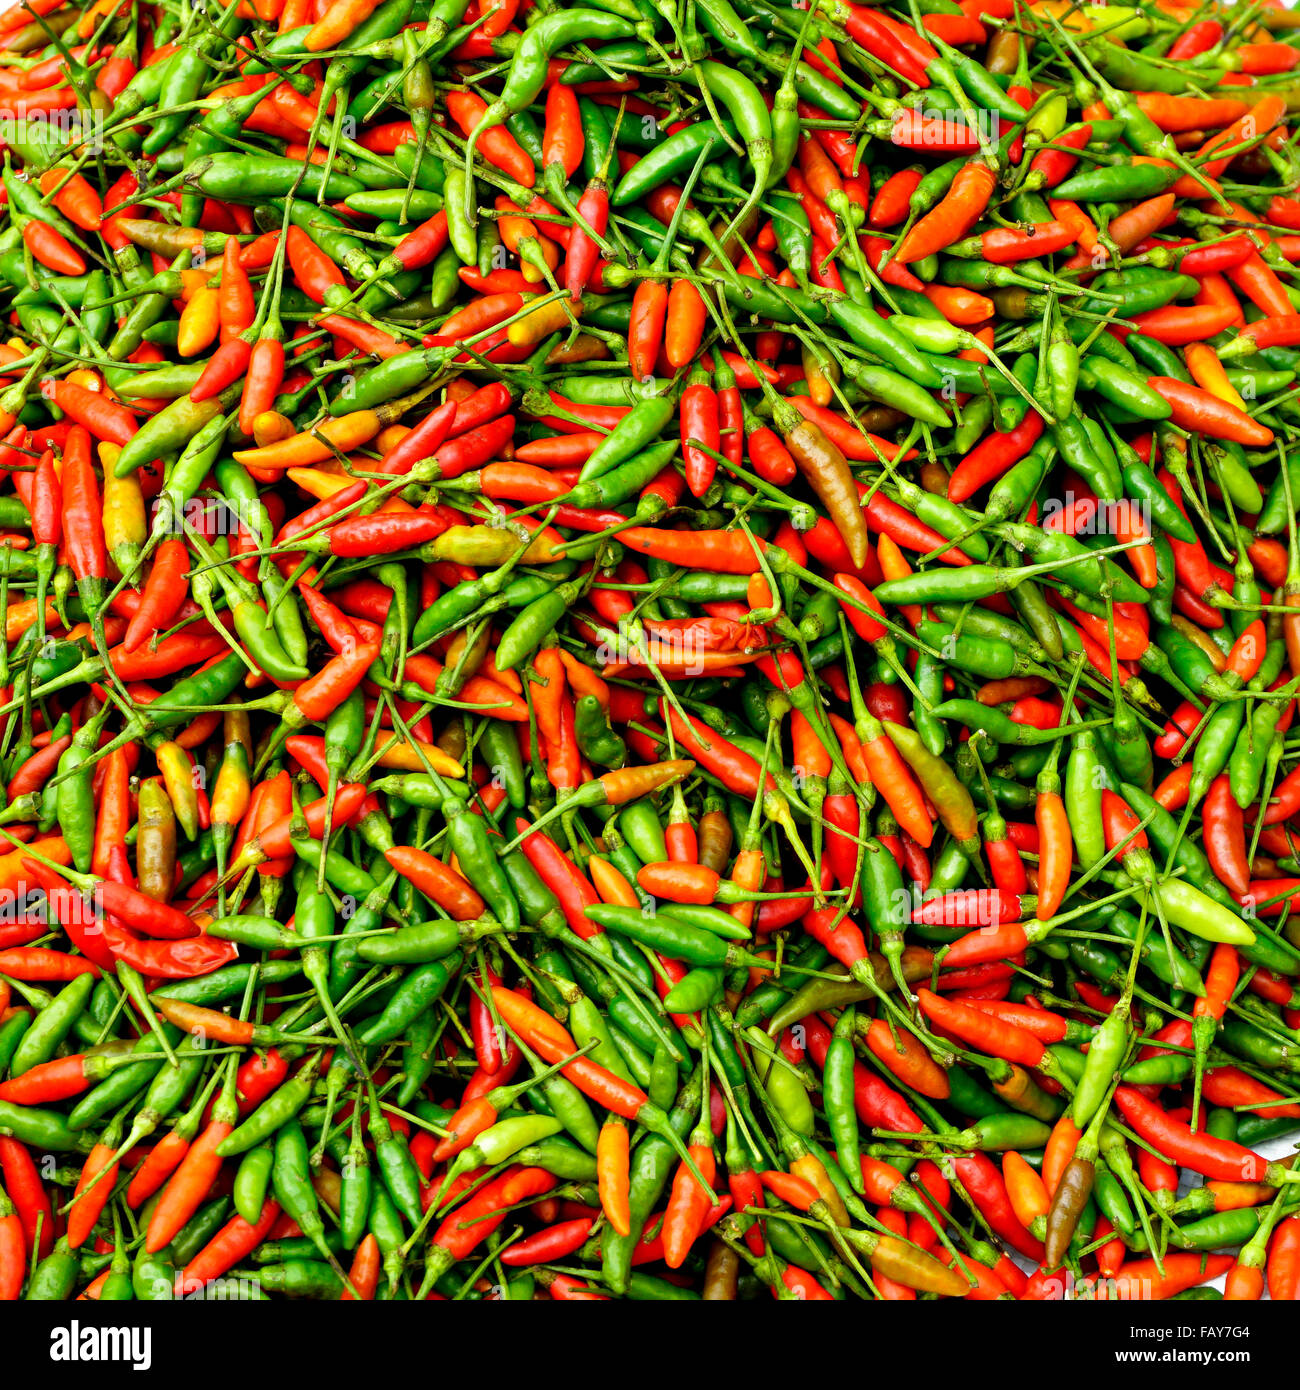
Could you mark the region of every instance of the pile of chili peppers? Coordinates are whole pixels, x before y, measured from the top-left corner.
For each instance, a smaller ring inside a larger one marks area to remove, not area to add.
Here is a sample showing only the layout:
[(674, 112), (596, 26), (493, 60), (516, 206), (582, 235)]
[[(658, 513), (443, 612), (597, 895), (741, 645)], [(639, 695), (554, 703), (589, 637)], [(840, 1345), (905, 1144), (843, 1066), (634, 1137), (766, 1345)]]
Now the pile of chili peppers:
[(1265, 3), (759, 0), (160, 0), (28, 0), (0, 15), (0, 312), (0, 612), (0, 1299), (1079, 1299), (1300, 1296), (1300, 1192), (1284, 1140), (1300, 1130), (1300, 746), (1291, 728), (1300, 676), (1300, 382), (1299, 19)]

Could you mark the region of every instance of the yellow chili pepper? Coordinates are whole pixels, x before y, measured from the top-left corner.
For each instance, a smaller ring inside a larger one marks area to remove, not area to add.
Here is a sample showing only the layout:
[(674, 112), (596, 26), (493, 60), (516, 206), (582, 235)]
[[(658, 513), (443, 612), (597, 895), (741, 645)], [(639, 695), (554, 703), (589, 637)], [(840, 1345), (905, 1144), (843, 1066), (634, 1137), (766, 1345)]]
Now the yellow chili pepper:
[(140, 892), (160, 902), (168, 901), (174, 888), (176, 853), (176, 821), (174, 808), (158, 778), (149, 778), (140, 784), (138, 799), (138, 828), (136, 848), (137, 881)]
[(273, 410), (268, 410), (260, 414), (255, 418), (253, 426), (253, 439), (259, 448), (287, 439), (295, 433), (292, 422), (286, 417)]
[(195, 767), (188, 753), (173, 741), (166, 741), (155, 748), (155, 756), (175, 817), (189, 840), (195, 839), (199, 830), (197, 789), (195, 783)]
[(1231, 383), (1214, 348), (1204, 342), (1185, 345), (1184, 356), (1188, 370), (1197, 384), (1211, 394), (1245, 412), (1249, 409), (1244, 400)]
[(511, 324), (507, 330), (508, 341), (519, 346), (526, 346), (541, 342), (569, 325), (571, 312), (575, 318), (581, 311), (581, 305), (572, 303), (561, 296), (542, 302)]
[(361, 410), (321, 422), (317, 427), (263, 447), (235, 451), (234, 458), (243, 465), (266, 469), (281, 469), (318, 463), (357, 448), (371, 441), (390, 420), (376, 411)]
[[(354, 479), (342, 471), (328, 471), (329, 463), (316, 468), (290, 468), (286, 476), (312, 496), (322, 500), (332, 496), (352, 485)], [(389, 513), (409, 513), (416, 509), (396, 495), (389, 497), (378, 510)], [(361, 466), (365, 467), (365, 461), (358, 460)]]
[(808, 1153), (797, 1158), (788, 1166), (791, 1173), (811, 1183), (825, 1203), (836, 1225), (845, 1228), (851, 1225), (848, 1213), (842, 1198), (830, 1179), (823, 1165), (815, 1155)]
[(111, 443), (99, 443), (98, 454), (103, 470), (103, 519), (105, 542), (120, 573), (127, 574), (138, 564), (141, 549), (148, 537), (148, 525), (144, 498), (138, 474), (134, 472), (123, 478), (117, 477), (114, 470), (121, 447)]
[(217, 290), (205, 285), (196, 289), (186, 303), (180, 317), (177, 340), (177, 351), (183, 357), (193, 357), (205, 351), (217, 338), (220, 327), (219, 310), (220, 298)]
[(466, 629), (459, 630), (448, 645), (445, 656), (445, 665), (447, 670), (458, 670), (460, 678), (467, 679), (478, 671), (485, 658), (492, 639), (491, 631), (487, 625), (482, 625), (472, 645), (467, 648)]
[(463, 777), (464, 773), (462, 765), (435, 745), (418, 741), (404, 740), (394, 734), (389, 741), (381, 746), (381, 751), (375, 761), (377, 766), (396, 770), (424, 772), (429, 768), (444, 777)]
[(226, 855), (251, 800), (250, 766), (251, 762), (251, 738), (249, 716), (244, 710), (229, 710), (224, 714), (224, 751), (211, 798), (211, 827), (219, 872), (224, 873)]
[(833, 386), (839, 379), (840, 373), (835, 364), (806, 342), (802, 348), (802, 363), (809, 395), (814, 404), (823, 407), (829, 406), (833, 397)]

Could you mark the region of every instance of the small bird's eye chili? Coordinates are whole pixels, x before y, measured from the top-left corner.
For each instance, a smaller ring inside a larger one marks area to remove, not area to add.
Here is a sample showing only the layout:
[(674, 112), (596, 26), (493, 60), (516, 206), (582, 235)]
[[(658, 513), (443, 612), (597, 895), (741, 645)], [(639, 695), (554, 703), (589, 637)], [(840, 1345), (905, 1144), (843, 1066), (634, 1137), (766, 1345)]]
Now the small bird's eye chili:
[(0, 371), (0, 1301), (214, 1298), (245, 1287), (276, 1301), (1196, 1298), (1294, 1300), (1300, 1281), (1300, 1198), (1277, 1144), (1300, 1132), (1300, 752), (1292, 728), (1300, 682), (1300, 289), (1295, 26), (1285, 9), (823, 0), (815, 5), (264, 0), (217, 6), (24, 0), (1, 22)]

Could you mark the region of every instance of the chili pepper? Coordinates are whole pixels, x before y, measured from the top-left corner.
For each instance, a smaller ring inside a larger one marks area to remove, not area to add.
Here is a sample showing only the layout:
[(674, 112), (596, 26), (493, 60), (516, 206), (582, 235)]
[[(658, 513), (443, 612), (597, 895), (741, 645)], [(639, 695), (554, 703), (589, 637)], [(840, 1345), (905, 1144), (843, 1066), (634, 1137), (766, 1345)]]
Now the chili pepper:
[[(70, 1235), (81, 1249), (119, 1217), (113, 1166), (184, 1101), (187, 1108), (124, 1195), (162, 1190), (135, 1273), (143, 1295), (226, 1278), (286, 1212), (305, 1231), (262, 1251), (271, 1295), (339, 1296), (339, 1249), (355, 1250), (349, 1297), (397, 1289), (423, 1253), (433, 1162), (459, 1162), (418, 1287), (459, 1292), (508, 1206), (540, 1202), (523, 1254), (553, 1297), (576, 1298), (594, 1261), (612, 1295), (658, 1298), (672, 1287), (632, 1266), (664, 1258), (692, 1291), (727, 1292), (737, 1259), (782, 1297), (867, 1292), (846, 1251), (868, 1256), (880, 1293), (1020, 1295), (1024, 1281), (967, 1232), (966, 1214), (1033, 1260), (1072, 1258), (1090, 1236), (1111, 1279), (1149, 1250), (1148, 1206), (1174, 1207), (1176, 1172), (1141, 1148), (1136, 1165), (1104, 1119), (1109, 1080), (1124, 1067), (1115, 1113), (1173, 1160), (1227, 1164), (1198, 1104), (1240, 1107), (1242, 1135), (1293, 1119), (1286, 1070), (1285, 1010), (1300, 959), (1276, 920), (1290, 906), (1293, 793), (1285, 618), (1269, 643), (1264, 604), (1288, 602), (1293, 472), (1270, 451), (1286, 426), (1296, 327), (1286, 287), (1285, 95), (1186, 97), (1188, 80), (1283, 73), (1291, 51), (1208, 19), (1158, 38), (1151, 57), (1093, 35), (1094, 14), (1053, 21), (1038, 46), (971, 13), (899, 15), (839, 4), (764, 36), (719, 0), (682, 20), (620, 1), (522, 22), (508, 3), (466, 23), (462, 0), (306, 9), (295, 0), (184, 30), (163, 10), (102, 31), (83, 15), (69, 60), (37, 24), (7, 29), (16, 110), (72, 109), (85, 65), (110, 98), (113, 148), (148, 158), (155, 182), (104, 172), (57, 131), (15, 131), (5, 177), (14, 241), (0, 260), (16, 341), (1, 349), (5, 507), (7, 789), (0, 894), (41, 884), (47, 920), (24, 911), (4, 937), (0, 1123), (36, 1143), (88, 1153)], [(223, 1211), (200, 1200), (210, 1091), (231, 1067), (240, 1114), (236, 1218), (176, 1277)], [(1063, 1108), (1101, 1136), (1057, 1124), (1028, 1232), (983, 1147), (1012, 1156), (1040, 1142)], [(891, 1163), (932, 1154), (911, 1208), (860, 1154), (862, 1122), (887, 1134)], [(108, 1295), (128, 1269), (74, 1272), (62, 1249), (36, 1271), (41, 1289)], [(827, 32), (927, 97), (900, 102), (889, 75), (864, 96)], [(1182, 1025), (1130, 1061), (1134, 997)], [(1249, 1242), (1261, 1225), (1179, 1224), (1174, 1245)], [(550, 1182), (595, 1182), (608, 1230), (557, 1199)], [(634, 94), (670, 29), (687, 65)], [(194, 1029), (233, 1053), (196, 1091)], [(118, 975), (139, 1040), (122, 1042), (100, 970)], [(734, 1213), (704, 1200), (722, 1131)], [(781, 1217), (766, 1189), (843, 1233), (834, 1243)], [(510, 1153), (492, 1131), (522, 1119), (548, 1133)], [(868, 1230), (867, 1190), (916, 1242)], [(919, 1260), (944, 1231), (971, 1274)], [(515, 1166), (464, 1189), (468, 1165), (491, 1156)], [(348, 1075), (374, 1072), (364, 1133)], [(1173, 1297), (1192, 1275), (1168, 1255), (1157, 1291)], [(348, 45), (350, 52), (283, 74), (274, 63)], [(456, 1081), (455, 1036), (471, 1039), (478, 1069)], [(406, 1137), (396, 1105), (451, 1135)], [(893, 991), (926, 983), (911, 1030)], [(319, 1201), (337, 1200), (346, 1246), (320, 1224)], [(5, 1163), (21, 1225), (37, 1200)], [(449, 137), (431, 117), (450, 61)], [(1009, 122), (995, 146), (971, 117), (980, 108)], [(1140, 1083), (1184, 1086), (1132, 1110)], [(852, 127), (879, 140), (862, 175)], [(769, 110), (754, 74), (782, 68)], [(286, 874), (296, 872), (292, 932), (281, 909)], [(1019, 167), (1009, 212), (990, 192)], [(324, 796), (298, 808), (297, 768)], [(1212, 201), (1231, 177), (1251, 206)], [(508, 801), (518, 846), (493, 834)], [(448, 1113), (423, 1097), (449, 1076)], [(1064, 999), (1105, 1016), (1096, 1034)], [(57, 39), (63, 12), (33, 0)], [(257, 236), (256, 202), (282, 225)], [(115, 259), (87, 271), (98, 238)]]

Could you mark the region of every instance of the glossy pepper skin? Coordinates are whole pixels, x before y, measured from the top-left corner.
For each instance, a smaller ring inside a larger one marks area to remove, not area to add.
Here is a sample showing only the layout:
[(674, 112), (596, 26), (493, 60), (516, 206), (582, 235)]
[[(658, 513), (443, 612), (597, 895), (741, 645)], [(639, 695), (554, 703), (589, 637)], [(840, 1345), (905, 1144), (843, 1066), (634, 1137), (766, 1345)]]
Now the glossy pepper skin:
[[(1048, 1298), (1080, 1279), (1097, 1295), (1190, 1297), (1221, 1273), (1233, 1299), (1293, 1297), (1300, 1264), (1288, 1170), (1262, 1156), (1300, 1121), (1296, 697), (1300, 690), (1300, 473), (1287, 462), (1300, 343), (1285, 11), (1262, 10), (1248, 27), (1143, 5), (1108, 17), (828, 5), (762, 14), (718, 0), (677, 13), (624, 0), (559, 8), (271, 0), (205, 17), (37, 1), (0, 31), (12, 124), (0, 179), (0, 378), (0, 759), (0, 1299), (151, 1301), (251, 1284), (273, 1301)], [(53, 118), (91, 104), (106, 122), (104, 159)]]

